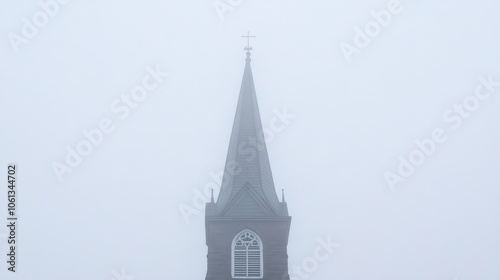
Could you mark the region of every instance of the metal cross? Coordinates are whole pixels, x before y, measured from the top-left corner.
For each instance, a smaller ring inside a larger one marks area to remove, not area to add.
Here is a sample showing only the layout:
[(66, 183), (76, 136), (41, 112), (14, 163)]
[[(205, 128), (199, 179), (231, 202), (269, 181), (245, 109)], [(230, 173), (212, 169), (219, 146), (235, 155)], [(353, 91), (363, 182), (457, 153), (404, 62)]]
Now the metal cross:
[(257, 36), (250, 35), (249, 31), (247, 31), (247, 35), (246, 36), (244, 35), (240, 37), (245, 38), (247, 38), (247, 48), (246, 46), (245, 50), (251, 50), (252, 48), (250, 46), (250, 38), (254, 38)]

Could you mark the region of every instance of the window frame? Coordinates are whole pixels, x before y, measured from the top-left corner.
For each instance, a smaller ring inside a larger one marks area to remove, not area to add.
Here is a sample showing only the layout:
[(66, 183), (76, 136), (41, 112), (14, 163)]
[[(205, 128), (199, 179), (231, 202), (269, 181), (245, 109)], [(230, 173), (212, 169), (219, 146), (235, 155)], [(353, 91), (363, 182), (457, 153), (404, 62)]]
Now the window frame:
[[(261, 238), (253, 231), (249, 229), (244, 229), (235, 235), (231, 244), (231, 272), (232, 278), (239, 279), (263, 279), (263, 269), (264, 265), (263, 260), (263, 244)], [(245, 267), (246, 271), (246, 276), (235, 276), (235, 261), (236, 243), (242, 235), (247, 234), (247, 233), (253, 236), (258, 243), (259, 247), (259, 265), (260, 267), (259, 276), (249, 276), (249, 266), (248, 264), (249, 256), (248, 252), (251, 251), (255, 252), (257, 250), (249, 250), (247, 245), (245, 251), (246, 255), (245, 257), (247, 262)]]

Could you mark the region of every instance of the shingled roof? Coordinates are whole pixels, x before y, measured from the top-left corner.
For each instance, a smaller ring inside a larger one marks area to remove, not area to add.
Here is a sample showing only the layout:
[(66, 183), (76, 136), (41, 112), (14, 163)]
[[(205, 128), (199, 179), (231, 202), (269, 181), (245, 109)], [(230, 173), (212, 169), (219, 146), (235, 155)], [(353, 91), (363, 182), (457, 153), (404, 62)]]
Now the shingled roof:
[(261, 216), (288, 216), (285, 202), (279, 202), (275, 189), (266, 146), (263, 135), (263, 130), (256, 95), (250, 61), (250, 50), (248, 49), (246, 55), (246, 62), (232, 131), (221, 189), (216, 204), (209, 207), (212, 211), (206, 212), (217, 216), (246, 216), (250, 217)]

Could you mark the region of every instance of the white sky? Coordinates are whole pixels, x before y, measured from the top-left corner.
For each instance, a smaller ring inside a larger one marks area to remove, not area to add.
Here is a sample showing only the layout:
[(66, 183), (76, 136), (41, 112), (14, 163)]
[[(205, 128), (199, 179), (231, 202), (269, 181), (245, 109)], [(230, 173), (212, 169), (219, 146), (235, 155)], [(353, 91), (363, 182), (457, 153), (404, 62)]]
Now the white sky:
[[(55, 280), (114, 279), (113, 272), (124, 270), (138, 279), (204, 279), (206, 271), (206, 251), (203, 213), (191, 216), (188, 225), (179, 211), (179, 205), (192, 206), (195, 190), (212, 181), (209, 174), (223, 169), (244, 65), (243, 36), (248, 29), (258, 37), (253, 41), (252, 65), (264, 128), (274, 116), (273, 110), (285, 107), (296, 117), (267, 144), (276, 188), (285, 188), (292, 224), (288, 248), (290, 268), (300, 264), (314, 253), (318, 239), (329, 236), (341, 246), (307, 276), (312, 280), (342, 279), (419, 280), (497, 280), (500, 276), (500, 205), (500, 158), (500, 86), (456, 130), (442, 118), (445, 112), (474, 92), (481, 76), (500, 80), (500, 40), (498, 36), (500, 2), (491, 0), (400, 1), (403, 9), (349, 64), (338, 46), (342, 42), (353, 44), (355, 27), (363, 28), (373, 18), (369, 11), (385, 9), (389, 0), (311, 1), (243, 1), (220, 20), (210, 1), (70, 1), (15, 53), (8, 38), (12, 31), (20, 36), (24, 17), (30, 19), (41, 9), (37, 1), (0, 1), (0, 159), (0, 221), (0, 279), (46, 279)], [(396, 172), (400, 156), (407, 157), (416, 147), (413, 140), (428, 138), (434, 128), (443, 128), (448, 139), (393, 192), (384, 179), (384, 172)], [(7, 272), (6, 259), (6, 165), (11, 162), (18, 163), (18, 273)], [(51, 166), (54, 161), (65, 163), (66, 146), (75, 147), (84, 137), (81, 130), (96, 128), (104, 117), (112, 120), (116, 128), (60, 183)], [(141, 83), (148, 66), (158, 66), (171, 75), (122, 121), (110, 108), (111, 102)]]

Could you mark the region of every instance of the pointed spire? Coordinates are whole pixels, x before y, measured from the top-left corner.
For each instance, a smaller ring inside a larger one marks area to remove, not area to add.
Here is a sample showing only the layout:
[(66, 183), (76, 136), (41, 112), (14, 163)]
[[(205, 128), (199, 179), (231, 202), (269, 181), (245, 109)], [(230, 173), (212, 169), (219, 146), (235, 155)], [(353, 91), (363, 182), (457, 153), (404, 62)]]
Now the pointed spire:
[(214, 192), (212, 187), (211, 192), (211, 199), (210, 203), (215, 203), (214, 198)]
[(281, 203), (285, 203), (286, 201), (285, 200), (284, 189), (282, 189), (282, 199)]
[[(217, 201), (217, 213), (220, 215), (226, 215), (229, 210), (241, 196), (241, 192), (247, 192), (249, 188), (258, 197), (262, 207), (271, 211), (272, 215), (281, 215), (282, 211), (274, 185), (259, 111), (253, 78), (250, 61), (250, 45), (247, 41), (246, 56), (246, 61), (239, 96), (233, 127), (230, 140), (227, 158), (220, 192)], [(248, 34), (245, 38), (253, 37)]]

